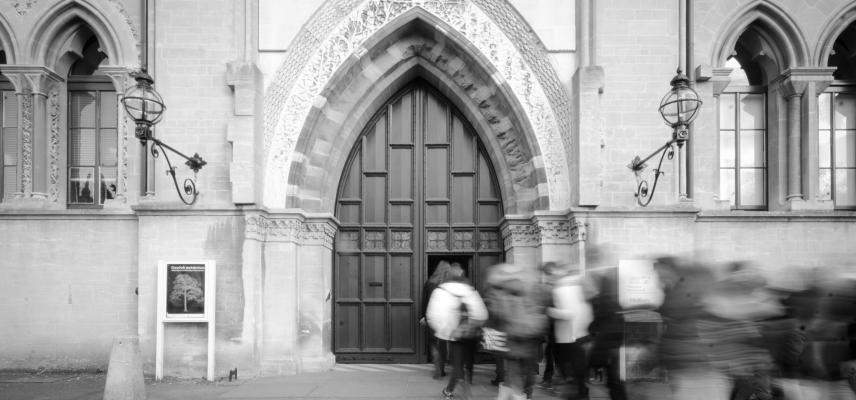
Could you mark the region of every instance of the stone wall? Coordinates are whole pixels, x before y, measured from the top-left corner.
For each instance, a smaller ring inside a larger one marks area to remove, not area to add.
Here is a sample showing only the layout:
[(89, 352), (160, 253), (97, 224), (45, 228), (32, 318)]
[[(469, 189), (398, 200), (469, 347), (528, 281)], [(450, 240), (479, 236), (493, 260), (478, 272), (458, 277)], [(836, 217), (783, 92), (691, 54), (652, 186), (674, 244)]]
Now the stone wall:
[(0, 272), (3, 276), (0, 282), (0, 369), (106, 369), (113, 337), (136, 333), (137, 319), (137, 223), (134, 215), (124, 214), (96, 215), (89, 213), (71, 213), (63, 215), (0, 215)]

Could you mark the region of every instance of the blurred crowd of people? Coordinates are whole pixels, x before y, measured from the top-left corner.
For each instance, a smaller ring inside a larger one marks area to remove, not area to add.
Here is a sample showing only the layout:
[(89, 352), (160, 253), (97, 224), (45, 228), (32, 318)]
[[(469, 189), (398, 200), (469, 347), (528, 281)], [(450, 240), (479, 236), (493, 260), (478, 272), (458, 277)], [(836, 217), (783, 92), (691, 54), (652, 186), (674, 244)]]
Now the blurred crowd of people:
[[(628, 306), (620, 301), (619, 272), (616, 266), (591, 267), (583, 274), (578, 268), (550, 261), (537, 267), (502, 263), (489, 268), (478, 289), (473, 286), (460, 265), (442, 261), (424, 286), (423, 316), (432, 334), (431, 348), (435, 380), (444, 378), (447, 361), (452, 368), (441, 394), (446, 398), (468, 398), (476, 352), (490, 352), (496, 361), (496, 374), (491, 383), (499, 386), (498, 399), (531, 399), (537, 386), (565, 399), (588, 399), (590, 383), (596, 379), (605, 384), (612, 400), (646, 397), (628, 390), (634, 377), (628, 375), (627, 354), (644, 354), (647, 359), (633, 365), (635, 370), (667, 387), (668, 398), (682, 400), (856, 399), (856, 271), (843, 268), (783, 269), (777, 274), (792, 274), (791, 285), (770, 284), (768, 275), (749, 262), (714, 263), (679, 257), (660, 257), (649, 261), (659, 295), (656, 302)], [(626, 332), (628, 321), (641, 315), (656, 327), (642, 341), (643, 353), (629, 353)], [(545, 371), (536, 385), (543, 364)]]

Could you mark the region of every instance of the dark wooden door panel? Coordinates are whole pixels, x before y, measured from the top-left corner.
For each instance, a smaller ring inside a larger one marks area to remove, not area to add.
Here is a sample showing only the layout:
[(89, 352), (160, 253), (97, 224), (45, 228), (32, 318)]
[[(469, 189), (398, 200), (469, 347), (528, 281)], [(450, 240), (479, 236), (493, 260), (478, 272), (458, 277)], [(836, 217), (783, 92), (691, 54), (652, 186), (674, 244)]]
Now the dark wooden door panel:
[(477, 285), (486, 265), (498, 262), (502, 254), (498, 225), (503, 211), (494, 175), (477, 136), (447, 100), (423, 83), (417, 83), (392, 98), (368, 124), (352, 152), (342, 176), (336, 210), (341, 227), (336, 239), (336, 263), (334, 273), (334, 351), (339, 362), (425, 362), (423, 330), (418, 324), (422, 308), (422, 284), (440, 259), (461, 262)]

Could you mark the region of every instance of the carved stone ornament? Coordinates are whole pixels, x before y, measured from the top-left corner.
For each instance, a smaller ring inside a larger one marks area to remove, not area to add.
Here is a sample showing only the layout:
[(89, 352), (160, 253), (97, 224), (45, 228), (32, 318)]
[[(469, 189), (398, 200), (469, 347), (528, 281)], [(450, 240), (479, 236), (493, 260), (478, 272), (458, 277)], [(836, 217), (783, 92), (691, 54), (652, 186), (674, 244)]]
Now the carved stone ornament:
[(55, 89), (50, 91), (48, 98), (48, 110), (50, 119), (49, 130), (50, 128), (49, 139), (49, 177), (48, 198), (50, 202), (58, 202), (59, 198), (60, 182), (59, 183), (60, 171), (60, 126), (59, 122), (60, 110), (59, 92)]
[(12, 4), (18, 14), (22, 16), (26, 14), (36, 3), (36, 0), (9, 0)]
[(571, 223), (567, 221), (538, 221), (538, 229), (540, 233), (540, 239), (542, 244), (546, 243), (557, 244), (564, 244), (571, 243)]
[(21, 178), (24, 197), (31, 197), (33, 186), (32, 176), (33, 168), (33, 95), (26, 93), (21, 96), (22, 102), (22, 176)]
[(245, 220), (245, 234), (248, 239), (266, 242), (290, 242), (309, 245), (322, 245), (332, 248), (337, 229), (332, 223), (325, 221), (305, 221), (301, 218), (295, 217), (270, 217), (262, 215), (246, 215)]
[(566, 156), (571, 153), (569, 102), (567, 94), (552, 67), (541, 44), (515, 11), (505, 1), (485, 0), (330, 0), (324, 4), (297, 37), (268, 91), (265, 106), (265, 162), (266, 166), (265, 205), (281, 206), (284, 201), (290, 167), (296, 142), (314, 102), (337, 70), (348, 57), (365, 51), (363, 42), (397, 17), (417, 6), (434, 15), (457, 31), (491, 62), (516, 96), (536, 134), (547, 176), (551, 209), (564, 209), (570, 205), (568, 164)]
[(505, 248), (515, 247), (519, 246), (530, 247), (538, 246), (540, 243), (540, 231), (537, 226), (530, 224), (510, 224), (502, 227), (502, 234), (504, 241)]

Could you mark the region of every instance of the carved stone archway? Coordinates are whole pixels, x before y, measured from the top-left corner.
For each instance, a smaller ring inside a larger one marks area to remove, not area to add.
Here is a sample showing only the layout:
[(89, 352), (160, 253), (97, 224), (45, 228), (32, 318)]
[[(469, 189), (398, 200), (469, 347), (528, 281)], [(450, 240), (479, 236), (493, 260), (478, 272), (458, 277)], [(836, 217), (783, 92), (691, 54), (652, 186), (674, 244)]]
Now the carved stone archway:
[[(573, 153), (570, 135), (570, 111), (567, 95), (549, 63), (544, 48), (519, 15), (505, 2), (470, 0), (447, 2), (428, 0), (375, 0), (361, 1), (331, 0), (324, 4), (303, 29), (288, 51), (292, 55), (280, 69), (265, 98), (264, 163), (264, 205), (273, 208), (298, 205), (312, 211), (331, 211), (332, 202), (322, 192), (308, 197), (304, 194), (295, 194), (304, 183), (319, 176), (313, 165), (304, 163), (312, 154), (298, 146), (301, 141), (315, 141), (315, 137), (305, 138), (318, 132), (305, 129), (331, 99), (326, 92), (335, 76), (347, 75), (343, 70), (372, 56), (372, 38), (385, 37), (402, 25), (400, 18), (413, 10), (422, 14), (422, 19), (439, 22), (433, 25), (444, 27), (435, 31), (433, 51), (441, 51), (451, 43), (478, 62), (481, 69), (490, 72), (485, 78), (504, 91), (503, 95), (520, 109), (518, 119), (531, 133), (531, 139), (520, 133), (513, 140), (527, 144), (531, 152), (523, 157), (533, 165), (537, 181), (534, 187), (538, 194), (520, 211), (529, 212), (538, 209), (567, 209), (570, 205), (570, 163), (566, 156)], [(358, 122), (364, 116), (353, 114), (359, 110), (350, 109), (348, 115), (325, 115), (341, 123), (347, 120)], [(494, 155), (501, 156), (502, 143), (487, 138), (495, 147)], [(366, 71), (388, 77), (391, 69)], [(424, 61), (437, 54), (424, 53)], [(494, 94), (478, 93), (483, 99)]]

